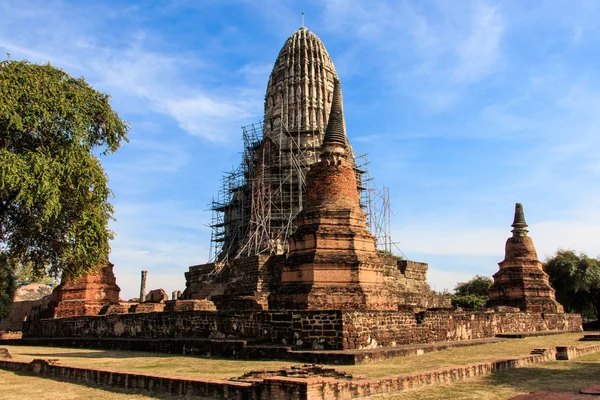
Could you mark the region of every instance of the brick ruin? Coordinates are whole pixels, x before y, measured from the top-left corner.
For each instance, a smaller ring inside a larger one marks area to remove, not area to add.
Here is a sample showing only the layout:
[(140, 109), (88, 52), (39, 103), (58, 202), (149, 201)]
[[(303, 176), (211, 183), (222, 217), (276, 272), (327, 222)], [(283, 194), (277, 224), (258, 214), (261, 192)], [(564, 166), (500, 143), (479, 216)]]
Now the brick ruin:
[(297, 229), (288, 242), (289, 251), (283, 266), (280, 285), (269, 297), (269, 309), (294, 309), (311, 310), (328, 309), (351, 310), (398, 310), (397, 302), (384, 284), (383, 264), (375, 248), (375, 239), (366, 229), (366, 213), (361, 209), (353, 165), (349, 160), (340, 82), (336, 79), (334, 85), (333, 100), (329, 119), (320, 153), (320, 161), (312, 166), (307, 174), (305, 204), (296, 218)]
[(501, 306), (509, 306), (516, 307), (525, 312), (563, 313), (563, 306), (558, 303), (555, 298), (555, 291), (550, 285), (548, 275), (543, 271), (542, 264), (538, 259), (533, 240), (527, 235), (528, 231), (522, 204), (516, 203), (512, 235), (507, 241), (505, 248), (505, 259), (499, 263), (499, 271), (493, 275), (494, 283), (489, 289), (489, 296), (488, 307)]
[[(414, 344), (493, 338), (498, 334), (549, 331), (581, 331), (580, 315), (566, 315), (556, 301), (526, 230), (522, 208), (517, 207), (512, 238), (507, 241), (505, 258), (490, 290), (490, 307), (488, 311), (462, 312), (451, 310), (449, 297), (432, 293), (426, 280), (428, 264), (399, 259), (377, 252), (374, 237), (367, 229), (364, 212), (360, 206), (356, 175), (346, 132), (340, 83), (335, 75), (327, 127), (318, 148), (318, 160), (312, 164), (306, 176), (306, 194), (302, 208), (293, 221), (297, 229), (288, 236), (282, 251), (274, 250), (190, 267), (186, 275), (186, 290), (174, 300), (165, 300), (163, 292), (159, 302), (119, 303), (117, 287), (111, 265), (103, 267), (99, 273), (62, 283), (55, 292), (54, 319), (44, 319), (32, 322), (24, 333), (26, 339), (62, 337), (106, 347), (189, 353), (193, 349), (199, 353), (214, 354), (216, 347), (237, 348), (230, 353), (239, 357), (251, 346), (255, 350), (245, 353), (268, 358), (296, 349), (329, 350), (369, 349)], [(143, 273), (141, 295), (143, 300), (146, 293)]]
[(119, 297), (120, 289), (117, 285), (113, 270), (113, 264), (108, 263), (99, 267), (97, 271), (83, 275), (75, 279), (67, 278), (53, 290), (51, 304), (51, 314), (53, 318), (60, 318), (87, 315), (96, 315), (100, 314), (102, 310), (111, 305), (118, 305), (120, 301)]

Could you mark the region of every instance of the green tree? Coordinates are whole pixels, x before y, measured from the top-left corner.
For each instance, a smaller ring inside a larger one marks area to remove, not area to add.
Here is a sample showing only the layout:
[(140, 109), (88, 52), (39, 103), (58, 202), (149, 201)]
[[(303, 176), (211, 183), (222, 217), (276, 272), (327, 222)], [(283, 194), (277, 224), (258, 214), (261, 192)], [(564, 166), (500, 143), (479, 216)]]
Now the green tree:
[(457, 283), (452, 296), (452, 305), (455, 307), (459, 307), (467, 309), (479, 309), (484, 307), (489, 297), (488, 292), (489, 287), (493, 284), (493, 280), (491, 278), (479, 275), (477, 275), (467, 282), (461, 282)]
[(488, 291), (489, 287), (493, 284), (493, 280), (485, 276), (477, 275), (470, 280), (466, 282), (458, 282), (454, 290), (455, 294), (464, 296), (469, 295), (474, 295), (488, 298)]
[(15, 268), (13, 275), (16, 289), (17, 288), (25, 284), (32, 283), (57, 284), (58, 280), (54, 277), (46, 273), (41, 273), (34, 270), (33, 266), (29, 263), (19, 263)]
[(596, 258), (590, 258), (585, 253), (577, 254), (572, 250), (564, 250), (560, 249), (553, 255), (545, 260), (543, 267), (546, 273), (548, 273), (552, 287), (556, 290), (556, 298), (564, 307), (566, 312), (579, 312), (584, 314), (593, 315), (596, 319), (600, 319), (600, 259)]
[[(0, 268), (0, 318), (9, 314), (15, 289), (14, 277), (9, 269), (4, 268)], [(5, 255), (0, 254), (0, 263), (3, 256)]]
[(114, 210), (108, 200), (111, 194), (107, 184), (107, 177), (97, 156), (115, 152), (126, 137), (129, 127), (109, 105), (109, 96), (95, 90), (82, 78), (74, 78), (49, 64), (39, 65), (23, 61), (5, 60), (0, 62), (0, 252), (0, 268), (11, 273), (24, 264), (31, 267), (34, 275), (39, 276), (48, 273), (53, 276), (63, 275), (76, 276), (107, 261), (112, 234), (107, 227)]

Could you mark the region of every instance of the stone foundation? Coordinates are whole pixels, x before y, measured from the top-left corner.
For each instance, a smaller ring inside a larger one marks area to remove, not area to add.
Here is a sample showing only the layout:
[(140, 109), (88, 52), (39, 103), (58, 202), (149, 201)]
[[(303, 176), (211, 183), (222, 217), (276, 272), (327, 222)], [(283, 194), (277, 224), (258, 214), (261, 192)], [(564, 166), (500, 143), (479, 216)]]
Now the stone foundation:
[(154, 313), (75, 317), (66, 319), (47, 319), (33, 322), (23, 336), (29, 338), (85, 337), (116, 338), (146, 338), (150, 339), (169, 338), (250, 338), (258, 342), (302, 348), (323, 349), (362, 349), (424, 343), (460, 341), (494, 337), (498, 334), (524, 332), (563, 331), (581, 331), (581, 316), (573, 314), (426, 311), (417, 313), (407, 311), (389, 312), (381, 311), (364, 312), (338, 311), (259, 311), (255, 312), (211, 311), (161, 312)]

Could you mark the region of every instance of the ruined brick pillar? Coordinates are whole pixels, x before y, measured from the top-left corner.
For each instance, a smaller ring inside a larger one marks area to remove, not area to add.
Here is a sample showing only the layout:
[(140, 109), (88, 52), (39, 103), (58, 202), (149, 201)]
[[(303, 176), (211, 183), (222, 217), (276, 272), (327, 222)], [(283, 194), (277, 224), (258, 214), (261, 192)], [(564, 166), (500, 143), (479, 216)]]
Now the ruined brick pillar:
[(312, 166), (306, 177), (306, 201), (303, 209), (298, 215), (296, 221), (298, 228), (289, 240), (289, 253), (282, 270), (281, 285), (269, 297), (269, 309), (296, 309), (311, 310), (328, 309), (351, 310), (398, 310), (397, 301), (384, 285), (383, 264), (375, 248), (375, 240), (366, 227), (366, 214), (360, 207), (355, 175), (345, 131), (340, 84), (336, 77), (331, 111), (320, 154), (322, 160)]
[(512, 235), (507, 241), (505, 248), (505, 259), (499, 263), (499, 271), (493, 276), (494, 282), (489, 291), (488, 307), (503, 306), (517, 307), (526, 312), (536, 312), (563, 313), (563, 307), (555, 300), (555, 290), (549, 285), (549, 278), (542, 268), (542, 264), (538, 259), (532, 239), (528, 236), (528, 232), (522, 204), (516, 203)]
[(145, 301), (146, 291), (146, 286), (147, 272), (149, 271), (143, 270), (141, 272), (141, 278), (140, 295), (139, 302), (142, 303)]
[(102, 265), (95, 271), (90, 272), (76, 279), (66, 278), (53, 290), (51, 304), (51, 314), (53, 318), (58, 318), (88, 315), (99, 315), (105, 306), (119, 304), (119, 297), (120, 289), (116, 284), (116, 280), (113, 271), (113, 264), (109, 263), (106, 265)]

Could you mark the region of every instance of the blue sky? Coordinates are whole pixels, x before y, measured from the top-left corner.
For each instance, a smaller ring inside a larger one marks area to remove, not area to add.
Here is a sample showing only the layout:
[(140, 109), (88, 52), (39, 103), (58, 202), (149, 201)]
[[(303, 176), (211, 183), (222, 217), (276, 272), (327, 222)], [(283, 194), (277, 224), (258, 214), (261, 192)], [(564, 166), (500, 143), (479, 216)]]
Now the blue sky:
[(600, 228), (600, 30), (600, 4), (595, 1), (388, 1), (372, 0), (284, 1), (278, 0), (244, 1), (222, 0), (190, 1), (4, 1), (0, 2), (0, 51), (18, 59), (51, 63), (76, 76), (83, 76), (97, 89), (111, 94), (113, 108), (132, 124), (131, 139), (119, 152), (103, 159), (113, 193), (117, 219), (111, 257), (124, 300), (138, 295), (140, 270), (148, 269), (148, 288), (184, 289), (187, 267), (207, 261), (210, 237), (208, 204), (217, 192), (222, 174), (240, 161), (241, 126), (262, 120), (264, 94), (272, 65), (284, 41), (301, 26), (301, 12), (306, 13), (306, 26), (321, 38), (332, 58), (342, 82), (348, 136), (355, 150), (369, 153), (371, 172), (379, 186), (388, 185), (392, 196), (392, 236), (407, 257), (429, 263), (430, 286), (440, 291), (477, 274), (492, 275), (503, 258), (504, 242), (510, 234), (514, 203), (521, 201), (541, 260), (559, 248), (571, 248), (597, 257)]

